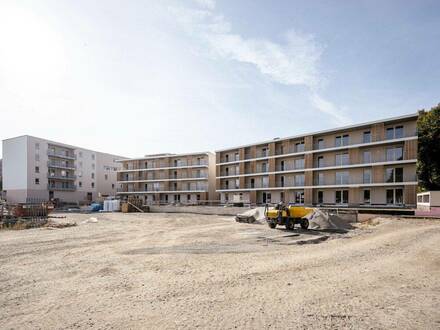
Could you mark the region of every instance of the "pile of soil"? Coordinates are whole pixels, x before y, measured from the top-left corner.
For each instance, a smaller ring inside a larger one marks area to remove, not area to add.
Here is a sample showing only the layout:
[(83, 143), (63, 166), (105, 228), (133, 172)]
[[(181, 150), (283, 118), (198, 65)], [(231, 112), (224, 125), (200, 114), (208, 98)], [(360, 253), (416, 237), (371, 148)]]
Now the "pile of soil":
[(258, 208), (251, 209), (247, 211), (240, 214), (237, 214), (236, 218), (235, 218), (237, 222), (254, 223), (264, 223), (265, 219), (264, 211), (265, 207), (256, 207)]
[(314, 211), (307, 217), (309, 221), (309, 229), (321, 230), (336, 231), (346, 232), (347, 230), (355, 228), (347, 221), (343, 219), (336, 214), (328, 213), (318, 209), (314, 209)]

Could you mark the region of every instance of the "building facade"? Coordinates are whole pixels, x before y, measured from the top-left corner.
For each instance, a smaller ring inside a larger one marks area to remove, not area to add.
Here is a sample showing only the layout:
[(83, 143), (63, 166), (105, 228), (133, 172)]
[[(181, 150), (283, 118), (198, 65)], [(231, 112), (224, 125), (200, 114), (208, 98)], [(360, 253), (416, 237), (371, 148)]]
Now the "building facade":
[(282, 201), (296, 204), (315, 205), (398, 207), (414, 207), (416, 203), (417, 180), (416, 175), (417, 147), (417, 137), (416, 126), (418, 114), (404, 116), (303, 135), (274, 140), (222, 150), (216, 152), (216, 188), (222, 203), (241, 202), (254, 204), (275, 203)]
[(122, 169), (118, 171), (118, 183), (122, 186), (117, 195), (124, 197), (134, 196), (143, 199), (146, 204), (159, 204), (177, 203), (188, 204), (205, 203), (210, 200), (215, 199), (215, 155), (209, 152), (201, 152), (203, 153), (179, 154), (170, 154), (148, 155), (142, 158), (121, 160)]
[(75, 203), (91, 201), (99, 197), (115, 196), (117, 188), (117, 171), (121, 165), (116, 160), (123, 157), (90, 150), (26, 135), (8, 139), (3, 141), (3, 188), (8, 202), (17, 203), (35, 200), (57, 200), (68, 203)]

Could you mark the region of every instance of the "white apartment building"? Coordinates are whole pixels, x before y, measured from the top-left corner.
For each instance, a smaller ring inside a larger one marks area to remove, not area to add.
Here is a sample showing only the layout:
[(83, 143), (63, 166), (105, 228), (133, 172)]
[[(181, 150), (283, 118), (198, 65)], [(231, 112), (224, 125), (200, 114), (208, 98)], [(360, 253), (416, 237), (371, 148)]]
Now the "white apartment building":
[(5, 193), (6, 200), (11, 203), (20, 203), (35, 200), (57, 200), (68, 203), (77, 203), (95, 200), (97, 197), (114, 196), (117, 190), (117, 172), (122, 165), (115, 160), (123, 157), (90, 150), (31, 136), (26, 135), (3, 140), (3, 189)]

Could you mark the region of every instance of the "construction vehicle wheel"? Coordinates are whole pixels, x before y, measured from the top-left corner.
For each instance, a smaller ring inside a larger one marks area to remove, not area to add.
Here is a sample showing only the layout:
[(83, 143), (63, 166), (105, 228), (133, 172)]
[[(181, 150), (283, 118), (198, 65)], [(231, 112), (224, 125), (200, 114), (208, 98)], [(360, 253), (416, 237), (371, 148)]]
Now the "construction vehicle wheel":
[(308, 219), (301, 219), (301, 223), (300, 224), (302, 229), (304, 229), (304, 230), (308, 229), (309, 225), (309, 223)]
[(276, 225), (278, 225), (274, 222), (268, 222), (269, 227), (272, 229), (276, 228)]
[(285, 225), (286, 229), (287, 230), (293, 230), (294, 228), (294, 223), (293, 221), (289, 221), (288, 223), (287, 221)]

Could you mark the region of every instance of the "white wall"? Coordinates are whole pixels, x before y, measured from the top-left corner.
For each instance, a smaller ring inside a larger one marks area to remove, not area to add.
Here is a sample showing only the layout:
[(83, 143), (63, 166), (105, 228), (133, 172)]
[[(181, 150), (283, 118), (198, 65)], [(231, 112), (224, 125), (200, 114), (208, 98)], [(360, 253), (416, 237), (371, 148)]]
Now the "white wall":
[(27, 161), (28, 156), (27, 149), (27, 136), (22, 136), (3, 141), (3, 190), (16, 190), (27, 189), (27, 178), (28, 180)]

